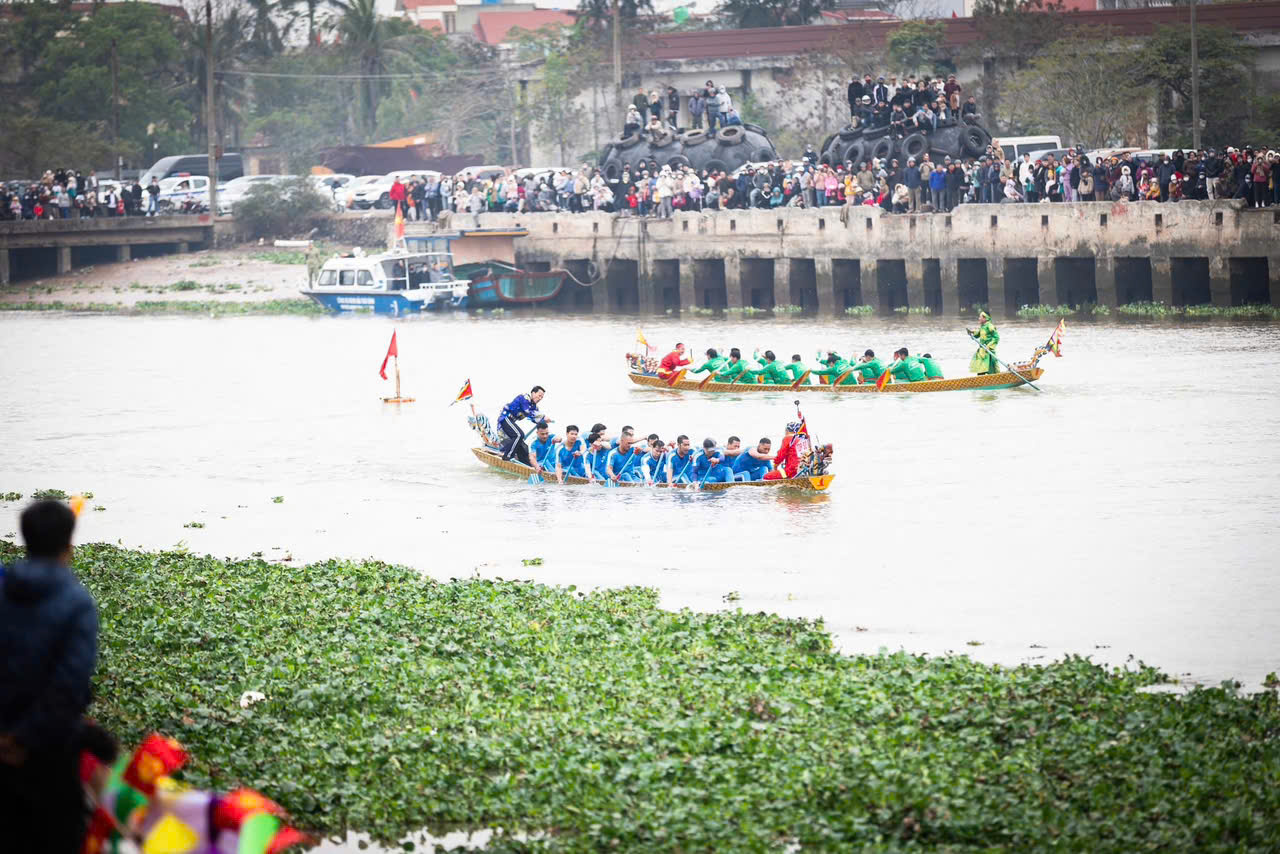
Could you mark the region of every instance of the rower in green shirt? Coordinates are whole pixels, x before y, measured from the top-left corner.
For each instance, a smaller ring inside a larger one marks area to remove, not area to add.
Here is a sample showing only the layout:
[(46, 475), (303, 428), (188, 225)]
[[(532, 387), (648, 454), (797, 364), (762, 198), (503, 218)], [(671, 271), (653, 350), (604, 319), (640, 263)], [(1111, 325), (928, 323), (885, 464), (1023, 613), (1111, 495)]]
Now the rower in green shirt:
[(895, 361), (889, 369), (895, 381), (904, 382), (915, 382), (924, 380), (926, 375), (924, 367), (915, 359), (909, 356), (907, 348), (903, 347), (894, 353)]
[(884, 371), (883, 363), (876, 357), (873, 350), (867, 349), (862, 358), (855, 366), (855, 375), (859, 383), (874, 383)]
[(938, 364), (928, 352), (922, 356), (917, 357), (919, 362), (925, 370), (926, 378), (930, 380), (944, 378), (943, 372)]
[(979, 346), (971, 360), (969, 370), (977, 374), (992, 374), (998, 372), (998, 365), (993, 357), (1000, 339), (998, 332), (985, 311), (980, 311), (979, 318), (981, 325), (976, 333), (971, 330), (967, 330), (970, 335), (975, 338), (986, 347)]
[[(819, 361), (827, 367), (821, 370), (816, 370), (812, 373), (821, 377), (827, 377), (829, 383), (834, 383), (836, 379), (853, 369), (853, 364), (843, 359), (836, 352), (830, 351), (825, 358)], [(857, 384), (852, 372), (840, 384)]]
[[(802, 363), (801, 358), (798, 354), (794, 354), (790, 363), (784, 367), (789, 375), (793, 384), (797, 382), (809, 372)], [(808, 384), (807, 377), (804, 384)]]
[(728, 361), (715, 376), (714, 381), (727, 383), (742, 382), (754, 382), (755, 372), (749, 370), (747, 363), (742, 359), (740, 349), (736, 348), (731, 348)]
[(757, 352), (754, 356), (761, 369), (756, 374), (761, 377), (763, 382), (769, 384), (790, 384), (795, 381), (795, 377), (788, 377), (788, 373), (777, 361), (775, 354), (770, 350), (766, 350), (762, 360)]
[(727, 360), (723, 357), (720, 357), (715, 349), (708, 349), (705, 354), (708, 360), (701, 365), (688, 371), (692, 374), (696, 374), (705, 372), (714, 373), (720, 370)]

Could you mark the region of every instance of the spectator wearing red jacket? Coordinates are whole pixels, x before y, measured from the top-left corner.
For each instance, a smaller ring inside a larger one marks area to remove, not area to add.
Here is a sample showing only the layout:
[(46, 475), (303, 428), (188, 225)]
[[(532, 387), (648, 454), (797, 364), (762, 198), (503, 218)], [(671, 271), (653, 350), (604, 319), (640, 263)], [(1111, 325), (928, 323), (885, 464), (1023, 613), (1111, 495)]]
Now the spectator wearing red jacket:
[(406, 213), (405, 208), (405, 203), (407, 195), (407, 188), (398, 176), (394, 181), (389, 192), (389, 197), (395, 208), (404, 217)]

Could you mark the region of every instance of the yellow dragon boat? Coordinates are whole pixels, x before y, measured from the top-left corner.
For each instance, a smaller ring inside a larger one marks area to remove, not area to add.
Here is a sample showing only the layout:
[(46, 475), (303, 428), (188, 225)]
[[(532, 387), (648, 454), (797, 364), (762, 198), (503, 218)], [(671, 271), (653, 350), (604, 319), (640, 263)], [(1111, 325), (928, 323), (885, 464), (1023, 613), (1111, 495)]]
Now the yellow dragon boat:
[(801, 392), (813, 392), (829, 394), (907, 394), (950, 391), (998, 390), (1017, 387), (1038, 380), (1045, 371), (1038, 365), (1040, 358), (1049, 351), (1038, 347), (1030, 361), (1009, 364), (1010, 370), (998, 373), (912, 382), (891, 382), (880, 389), (873, 383), (832, 385), (826, 384), (769, 384), (758, 382), (729, 383), (712, 380), (680, 379), (672, 384), (667, 376), (661, 376), (644, 361), (629, 356), (630, 370), (628, 376), (634, 384), (661, 390), (680, 391), (697, 391), (710, 393)]

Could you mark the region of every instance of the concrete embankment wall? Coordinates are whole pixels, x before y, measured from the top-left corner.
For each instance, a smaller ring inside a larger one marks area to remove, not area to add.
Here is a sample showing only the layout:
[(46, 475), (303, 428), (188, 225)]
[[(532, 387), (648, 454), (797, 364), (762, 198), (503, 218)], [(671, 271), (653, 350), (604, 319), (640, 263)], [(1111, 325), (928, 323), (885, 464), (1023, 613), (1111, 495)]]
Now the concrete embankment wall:
[[(556, 302), (578, 310), (660, 312), (685, 309), (797, 306), (810, 312), (841, 313), (849, 306), (871, 305), (882, 311), (926, 306), (935, 314), (958, 314), (980, 304), (1004, 314), (1029, 304), (1116, 305), (1151, 299), (1171, 305), (1280, 303), (1280, 209), (1248, 210), (1239, 202), (962, 205), (950, 214), (891, 215), (866, 207), (678, 213), (671, 219), (644, 219), (604, 214), (480, 214), (482, 228), (526, 227), (530, 233), (517, 241), (517, 262), (529, 269), (565, 268), (588, 287), (570, 281)], [(451, 225), (471, 228), (477, 218), (458, 214)]]

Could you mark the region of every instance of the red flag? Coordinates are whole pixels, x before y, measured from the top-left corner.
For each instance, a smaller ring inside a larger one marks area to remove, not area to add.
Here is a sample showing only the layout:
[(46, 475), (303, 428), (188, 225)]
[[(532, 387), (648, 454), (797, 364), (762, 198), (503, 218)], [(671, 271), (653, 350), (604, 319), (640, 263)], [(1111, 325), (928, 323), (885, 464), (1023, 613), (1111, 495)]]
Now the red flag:
[(877, 391), (883, 391), (886, 386), (892, 383), (892, 379), (890, 371), (886, 368), (877, 380), (876, 383), (876, 387)]
[(187, 758), (187, 754), (175, 740), (153, 733), (146, 738), (136, 751), (131, 761), (124, 771), (122, 777), (124, 782), (149, 798), (154, 794), (156, 781), (161, 777), (169, 774), (183, 765)]
[(246, 789), (238, 789), (218, 799), (212, 811), (211, 820), (214, 827), (221, 830), (237, 830), (247, 818), (257, 813), (265, 813), (282, 818), (285, 814), (283, 809), (272, 801), (254, 790)]
[(468, 379), (455, 399), (451, 404), (470, 399), (473, 397), (472, 388), (470, 380)]
[(386, 367), (388, 362), (392, 356), (398, 357), (398, 353), (396, 337), (396, 333), (393, 329), (393, 332), (388, 350), (380, 369), (380, 375), (382, 379), (387, 380)]
[(397, 203), (396, 208), (396, 212), (394, 221), (395, 229), (395, 235), (397, 239), (404, 239), (405, 222), (400, 203)]

